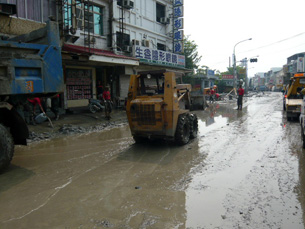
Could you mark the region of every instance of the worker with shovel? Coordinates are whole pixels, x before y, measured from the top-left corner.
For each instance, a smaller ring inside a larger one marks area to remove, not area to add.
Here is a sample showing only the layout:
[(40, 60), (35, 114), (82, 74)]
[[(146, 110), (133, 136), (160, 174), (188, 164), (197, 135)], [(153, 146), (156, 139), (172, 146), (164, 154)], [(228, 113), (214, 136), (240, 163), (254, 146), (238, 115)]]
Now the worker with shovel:
[[(50, 124), (53, 128), (53, 124), (50, 119), (46, 114), (42, 106), (40, 98), (36, 97), (35, 98), (29, 99), (27, 99), (25, 106), (26, 109), (29, 113), (30, 124), (35, 125), (37, 124), (35, 123), (41, 123), (46, 120), (48, 119), (50, 123)], [(38, 105), (42, 113), (38, 115), (35, 118), (36, 112), (36, 106)]]

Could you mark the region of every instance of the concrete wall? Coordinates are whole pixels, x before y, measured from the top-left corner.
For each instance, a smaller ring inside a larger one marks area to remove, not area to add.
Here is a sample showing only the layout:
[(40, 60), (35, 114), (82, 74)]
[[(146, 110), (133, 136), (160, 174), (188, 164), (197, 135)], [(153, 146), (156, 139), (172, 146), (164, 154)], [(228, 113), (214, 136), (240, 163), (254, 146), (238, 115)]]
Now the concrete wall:
[(28, 33), (34, 30), (36, 30), (45, 26), (45, 23), (37, 22), (23, 19), (12, 17), (1, 15), (0, 18), (0, 34), (4, 35), (13, 36), (24, 34)]

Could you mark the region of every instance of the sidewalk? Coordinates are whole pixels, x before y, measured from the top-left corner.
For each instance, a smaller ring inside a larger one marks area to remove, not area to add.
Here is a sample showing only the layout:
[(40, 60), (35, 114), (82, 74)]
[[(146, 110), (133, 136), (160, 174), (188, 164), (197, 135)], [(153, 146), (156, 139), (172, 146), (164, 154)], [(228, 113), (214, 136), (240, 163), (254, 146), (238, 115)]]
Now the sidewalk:
[(35, 125), (28, 125), (30, 136), (28, 142), (38, 141), (52, 138), (63, 135), (73, 135), (73, 134), (90, 132), (103, 130), (108, 127), (114, 127), (127, 124), (127, 118), (125, 110), (118, 110), (116, 109), (112, 111), (110, 120), (106, 120), (104, 112), (98, 112), (93, 114), (89, 111), (87, 107), (83, 107), (85, 108), (76, 109), (71, 113), (62, 114), (57, 122), (52, 118), (54, 114), (50, 114), (51, 121), (53, 125), (53, 129), (51, 126), (49, 121), (46, 121), (40, 124)]

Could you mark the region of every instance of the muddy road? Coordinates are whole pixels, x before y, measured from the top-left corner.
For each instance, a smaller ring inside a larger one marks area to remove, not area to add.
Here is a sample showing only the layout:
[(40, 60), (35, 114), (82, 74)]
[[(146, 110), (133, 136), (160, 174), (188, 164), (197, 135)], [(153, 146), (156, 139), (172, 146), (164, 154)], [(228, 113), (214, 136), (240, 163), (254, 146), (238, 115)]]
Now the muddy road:
[(305, 186), (305, 152), (302, 148), (298, 121), (288, 123), (282, 110), (282, 95), (278, 93), (265, 93), (264, 95), (251, 97), (245, 102), (243, 111), (237, 111), (235, 103), (229, 102), (221, 102), (213, 105), (205, 111), (196, 111), (199, 119), (199, 137), (181, 148), (165, 142), (155, 142), (143, 145), (135, 145), (127, 125), (96, 133), (91, 133), (34, 143), (27, 147), (17, 147), (11, 168), (7, 172), (0, 175), (0, 228), (223, 228), (304, 228)]

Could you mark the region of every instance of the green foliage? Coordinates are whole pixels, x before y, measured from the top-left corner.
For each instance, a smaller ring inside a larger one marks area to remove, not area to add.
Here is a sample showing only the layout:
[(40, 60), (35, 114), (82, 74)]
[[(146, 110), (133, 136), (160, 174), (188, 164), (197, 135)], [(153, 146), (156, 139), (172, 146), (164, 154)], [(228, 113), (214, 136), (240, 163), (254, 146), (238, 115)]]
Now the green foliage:
[(202, 57), (202, 56), (199, 55), (198, 50), (198, 45), (192, 40), (190, 40), (189, 36), (185, 36), (184, 39), (184, 52), (185, 56), (186, 68), (189, 69), (193, 70), (198, 69), (199, 65), (198, 65)]
[(219, 80), (217, 84), (216, 84), (218, 88), (218, 92), (221, 93), (225, 92), (227, 87), (224, 81), (220, 80), (220, 82)]

